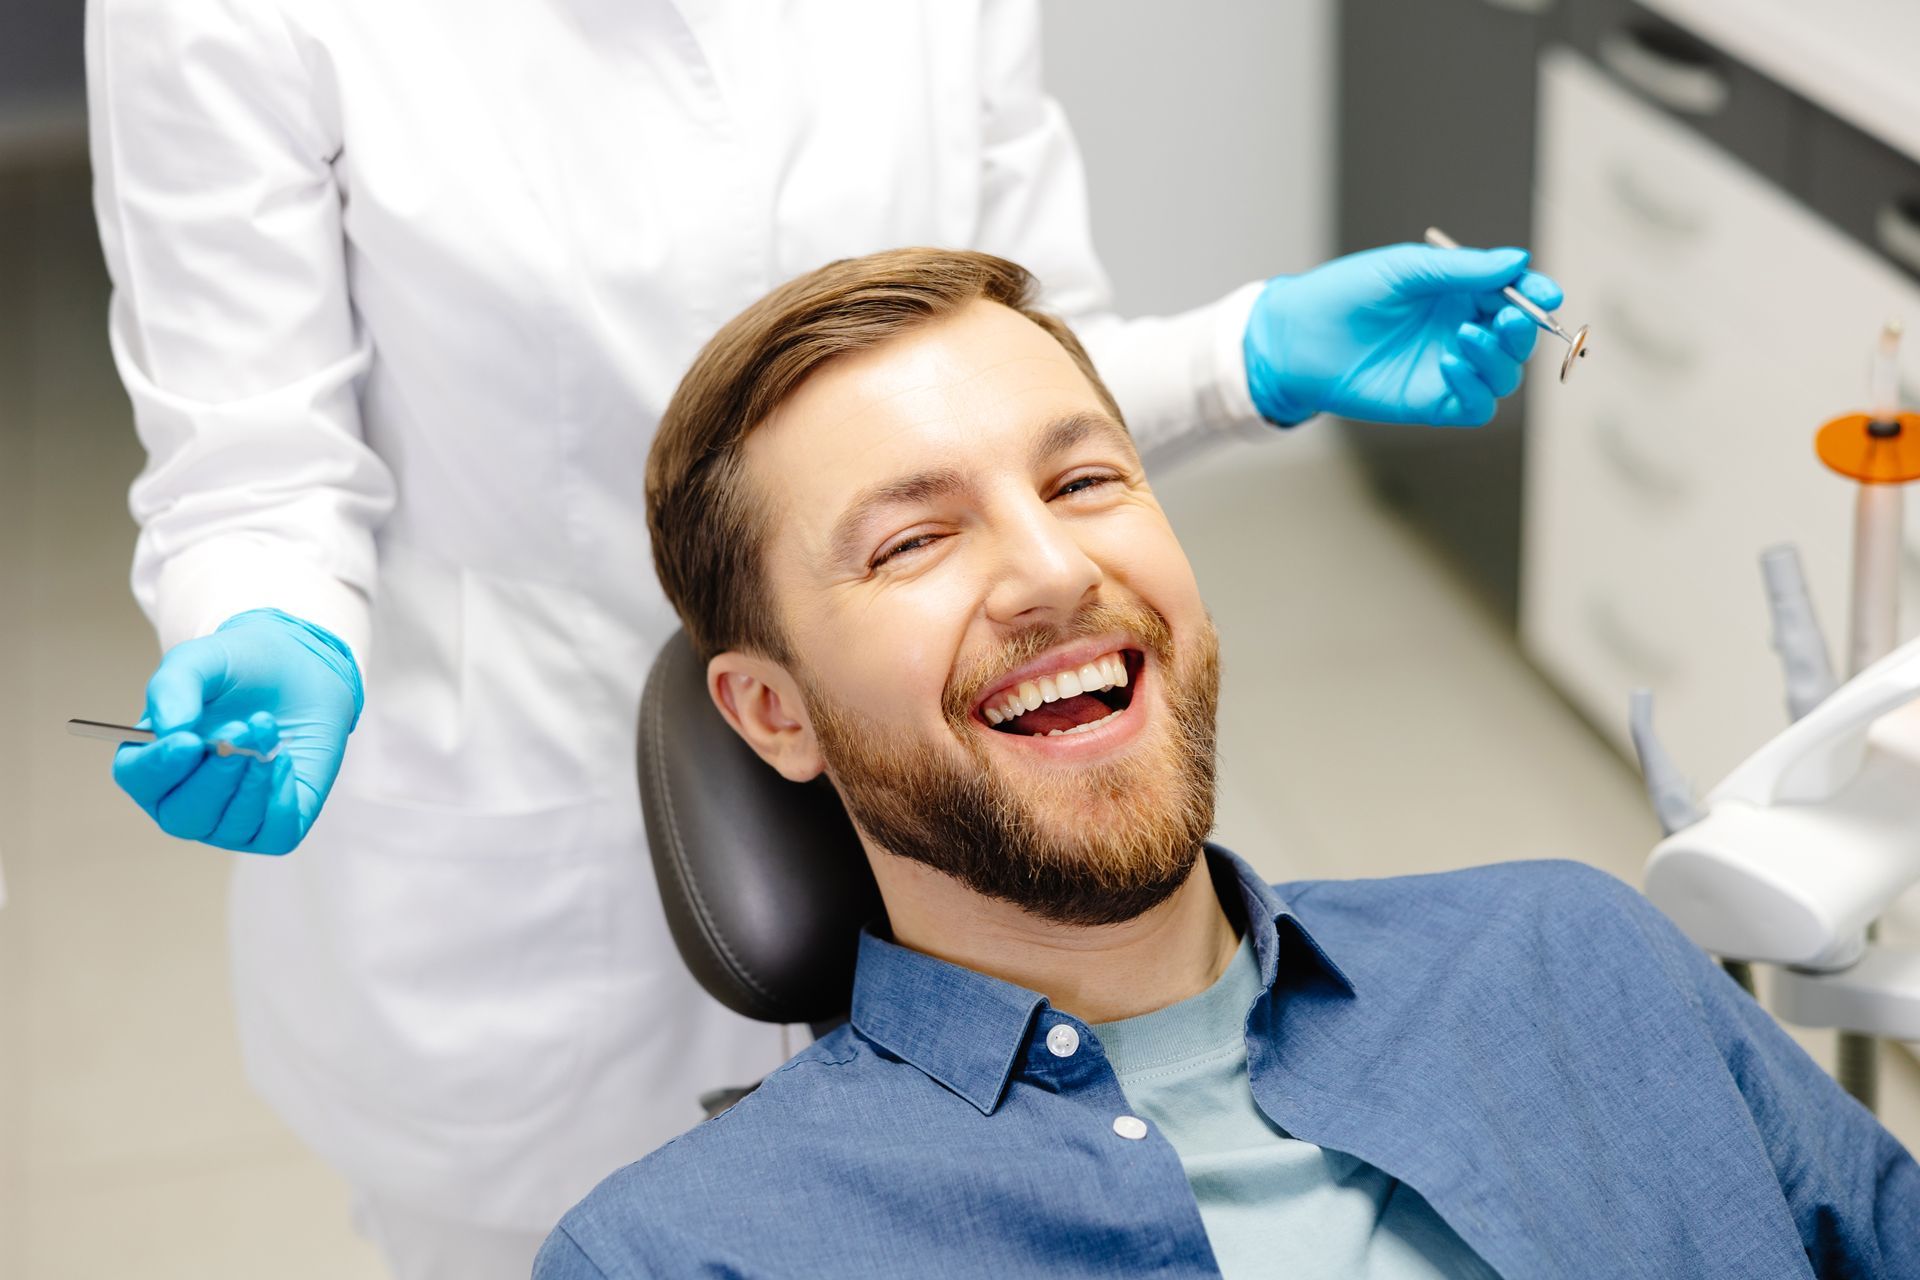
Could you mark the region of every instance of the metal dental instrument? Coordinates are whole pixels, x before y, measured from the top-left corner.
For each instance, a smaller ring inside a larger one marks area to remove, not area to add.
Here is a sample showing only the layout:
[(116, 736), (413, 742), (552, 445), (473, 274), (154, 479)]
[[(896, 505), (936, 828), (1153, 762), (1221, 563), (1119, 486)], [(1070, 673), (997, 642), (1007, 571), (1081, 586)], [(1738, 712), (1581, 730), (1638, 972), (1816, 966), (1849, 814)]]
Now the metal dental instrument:
[[(68, 732), (73, 735), (122, 744), (146, 744), (155, 741), (157, 736), (152, 730), (80, 718), (74, 718), (67, 721)], [(215, 754), (220, 757), (241, 756), (263, 762), (270, 762), (279, 755), (282, 744), (277, 744), (266, 754), (250, 748), (238, 746), (224, 739), (210, 739), (209, 744)]]
[[(1540, 326), (1567, 344), (1568, 348), (1560, 369), (1560, 381), (1566, 383), (1577, 358), (1585, 356), (1589, 327), (1584, 325), (1571, 334), (1550, 314), (1526, 297), (1516, 287), (1508, 286), (1501, 290), (1502, 295), (1517, 306)], [(1428, 227), (1423, 237), (1427, 243), (1440, 249), (1458, 249), (1460, 245), (1437, 227)]]

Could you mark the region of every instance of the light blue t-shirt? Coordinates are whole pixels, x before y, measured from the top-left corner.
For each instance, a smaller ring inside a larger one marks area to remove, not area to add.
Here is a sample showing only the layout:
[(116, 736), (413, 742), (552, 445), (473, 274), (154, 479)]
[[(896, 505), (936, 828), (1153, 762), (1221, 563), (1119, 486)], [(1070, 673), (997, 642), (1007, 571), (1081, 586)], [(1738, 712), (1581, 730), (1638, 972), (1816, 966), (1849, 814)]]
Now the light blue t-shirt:
[(1245, 1032), (1248, 1011), (1262, 991), (1259, 963), (1245, 938), (1223, 975), (1206, 991), (1160, 1011), (1092, 1027), (1135, 1114), (1157, 1125), (1183, 1161), (1216, 1260), (1227, 1280), (1269, 1276), (1379, 1280), (1498, 1279), (1414, 1189), (1356, 1157), (1293, 1138), (1261, 1113), (1250, 1088)]

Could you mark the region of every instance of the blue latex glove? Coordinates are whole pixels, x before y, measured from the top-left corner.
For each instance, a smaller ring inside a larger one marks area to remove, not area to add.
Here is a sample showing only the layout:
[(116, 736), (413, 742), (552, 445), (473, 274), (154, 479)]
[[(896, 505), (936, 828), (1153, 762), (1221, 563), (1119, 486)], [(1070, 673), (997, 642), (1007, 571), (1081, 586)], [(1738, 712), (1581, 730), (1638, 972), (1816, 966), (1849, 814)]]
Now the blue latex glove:
[[(296, 847), (317, 817), (339, 769), (345, 745), (364, 703), (360, 672), (348, 646), (326, 630), (276, 609), (259, 609), (234, 616), (211, 635), (183, 642), (167, 652), (147, 686), (147, 714), (141, 723), (160, 735), (150, 744), (121, 746), (113, 762), (114, 779), (168, 834), (242, 852), (283, 855)], [(267, 755), (279, 744), (281, 753), (269, 763), (235, 754), (222, 758), (210, 745), (220, 739)]]
[(1496, 400), (1519, 386), (1522, 363), (1532, 351), (1539, 330), (1533, 321), (1498, 292), (1512, 283), (1530, 300), (1551, 311), (1563, 302), (1561, 289), (1546, 276), (1526, 271), (1527, 252), (1518, 248), (1444, 250), (1412, 243), (1365, 251), (1331, 261), (1304, 274), (1271, 280), (1256, 301), (1243, 341), (1250, 390), (1261, 415), (1278, 424), (1294, 424), (1320, 412), (1380, 422), (1476, 427), (1492, 419)]

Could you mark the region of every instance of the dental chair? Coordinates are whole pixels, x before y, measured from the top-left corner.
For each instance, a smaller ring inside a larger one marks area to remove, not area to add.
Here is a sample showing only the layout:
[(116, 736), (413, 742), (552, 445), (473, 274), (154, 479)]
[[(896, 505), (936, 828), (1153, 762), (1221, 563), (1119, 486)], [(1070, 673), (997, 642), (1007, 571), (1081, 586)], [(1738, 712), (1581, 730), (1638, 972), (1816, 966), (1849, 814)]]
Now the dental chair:
[[(687, 966), (710, 994), (737, 1013), (771, 1023), (808, 1023), (817, 1036), (844, 1020), (850, 1006), (858, 933), (883, 907), (859, 840), (836, 794), (823, 777), (807, 785), (788, 782), (766, 765), (720, 716), (707, 693), (705, 670), (684, 631), (677, 631), (656, 657), (641, 696), (638, 753), (639, 782), (647, 837), (671, 933)], [(751, 1084), (703, 1094), (701, 1103), (712, 1116), (752, 1090)]]

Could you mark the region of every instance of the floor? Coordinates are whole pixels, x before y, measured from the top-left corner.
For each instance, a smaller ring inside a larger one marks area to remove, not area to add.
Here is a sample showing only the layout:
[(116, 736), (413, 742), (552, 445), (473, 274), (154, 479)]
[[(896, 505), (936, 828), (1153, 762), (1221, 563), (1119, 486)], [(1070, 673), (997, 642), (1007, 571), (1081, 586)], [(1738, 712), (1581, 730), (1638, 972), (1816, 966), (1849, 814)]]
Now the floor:
[[(303, 1150), (246, 1088), (237, 1060), (224, 975), (224, 853), (162, 839), (109, 783), (106, 746), (65, 736), (65, 717), (134, 715), (156, 652), (124, 585), (132, 534), (124, 489), (142, 462), (102, 340), (104, 293), (78, 171), (0, 185), (0, 510), (0, 704), (11, 732), (0, 735), (0, 860), (12, 900), (0, 912), (0, 1276), (52, 1280), (137, 1275), (144, 1280), (379, 1276), (378, 1260), (349, 1228), (344, 1184)], [(1656, 833), (1633, 772), (1578, 719), (1422, 541), (1374, 505), (1332, 440), (1312, 434), (1221, 453), (1166, 479), (1161, 487), (1215, 610), (1225, 649), (1220, 837), (1276, 877), (1385, 875), (1544, 855), (1584, 859), (1633, 882)], [(1920, 1064), (1886, 1048), (1883, 1116), (1909, 1147), (1920, 1147)], [(1807, 1034), (1802, 1043), (1830, 1066), (1831, 1036)]]

